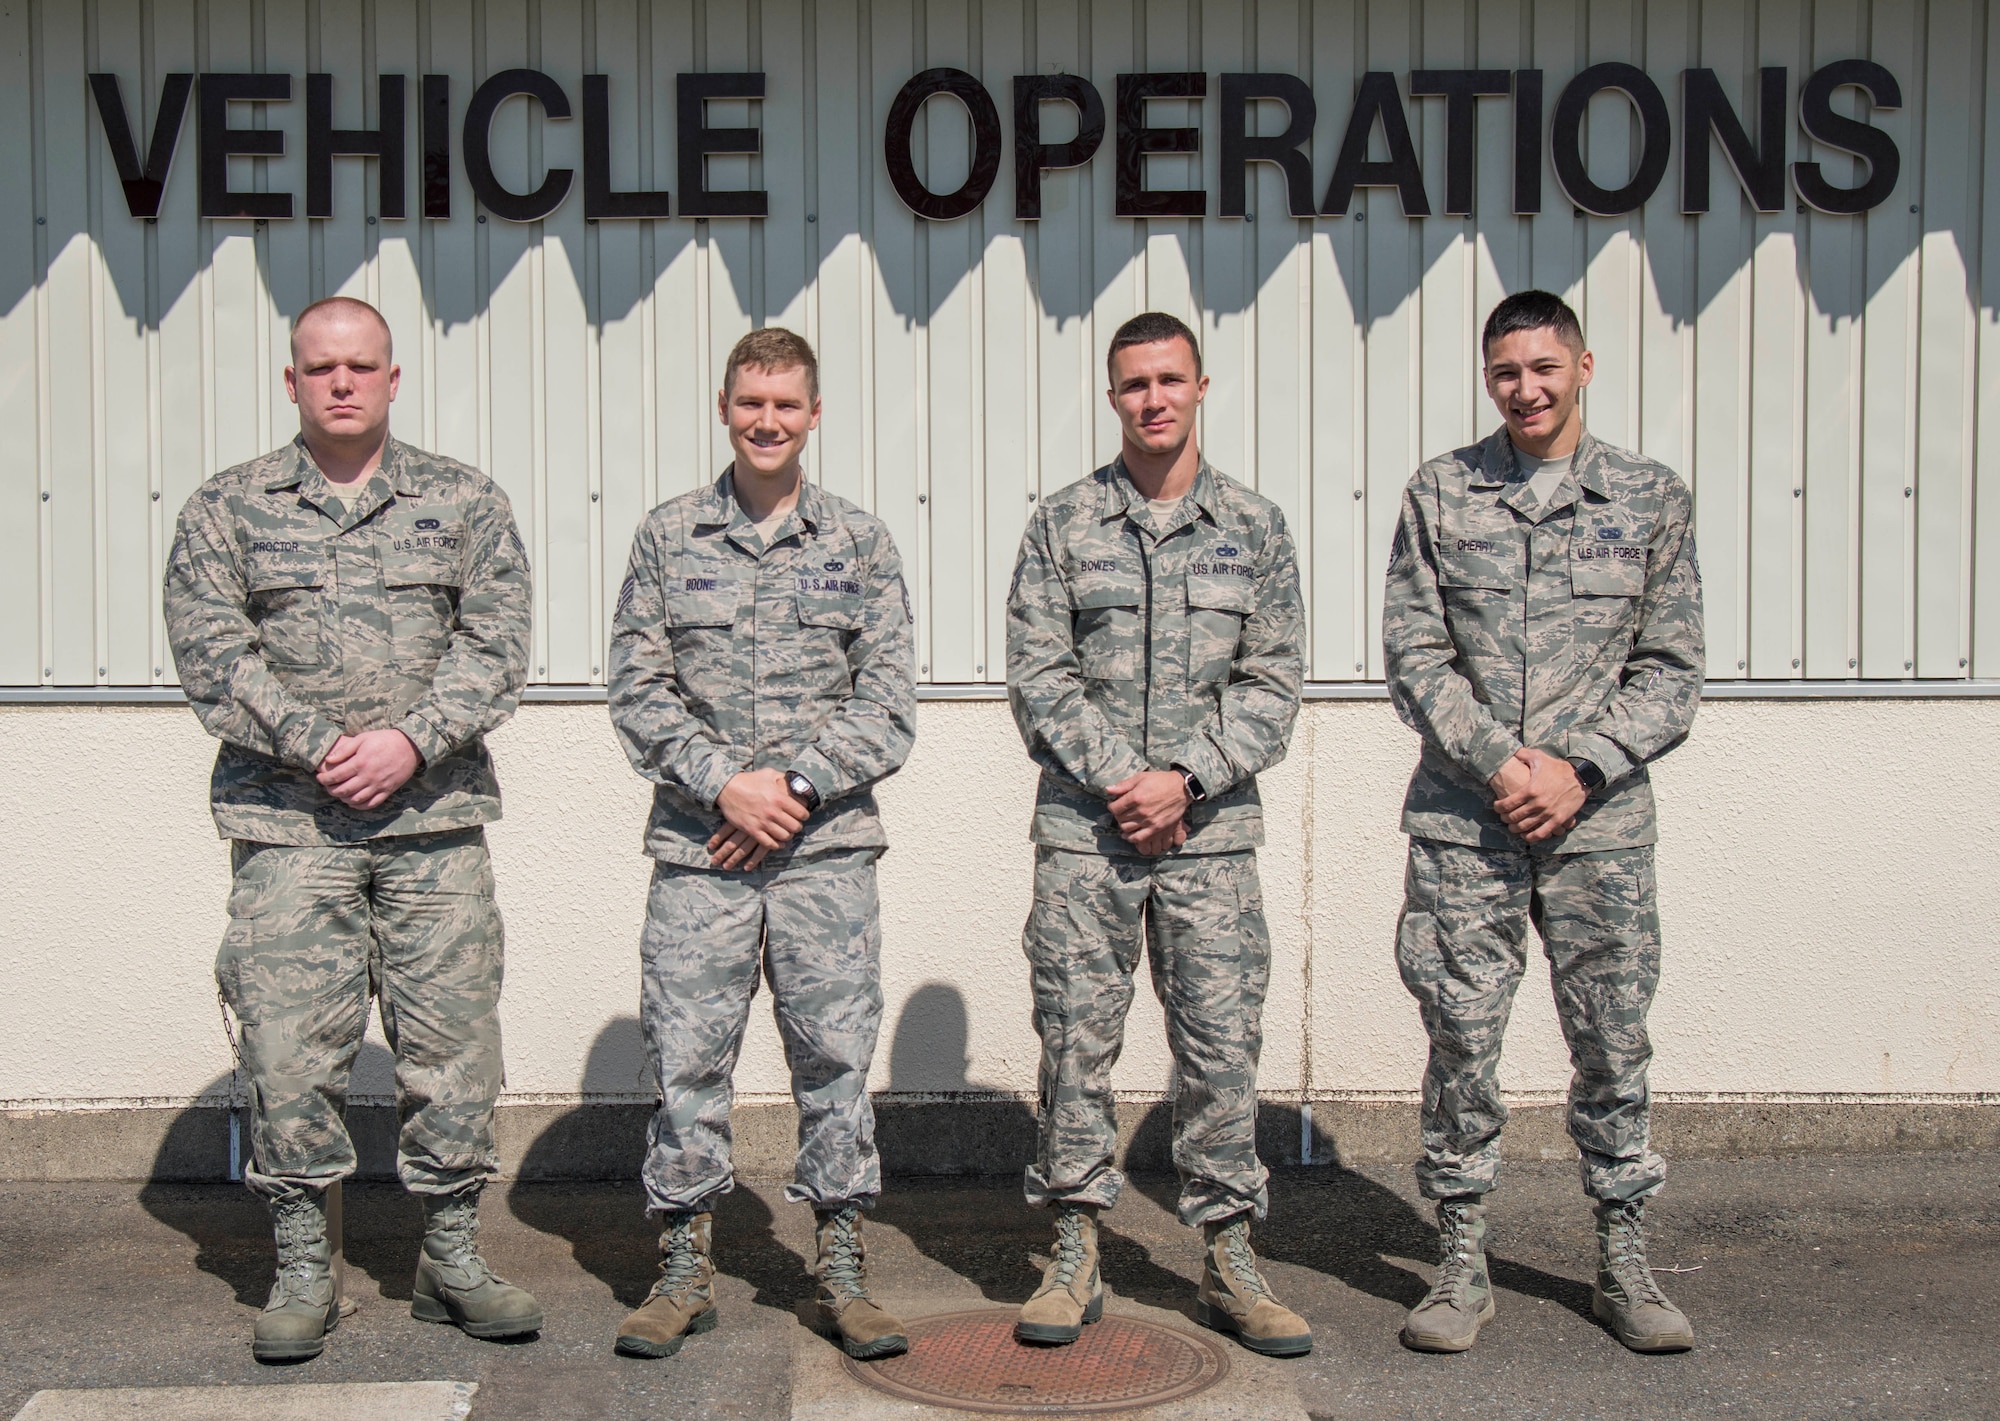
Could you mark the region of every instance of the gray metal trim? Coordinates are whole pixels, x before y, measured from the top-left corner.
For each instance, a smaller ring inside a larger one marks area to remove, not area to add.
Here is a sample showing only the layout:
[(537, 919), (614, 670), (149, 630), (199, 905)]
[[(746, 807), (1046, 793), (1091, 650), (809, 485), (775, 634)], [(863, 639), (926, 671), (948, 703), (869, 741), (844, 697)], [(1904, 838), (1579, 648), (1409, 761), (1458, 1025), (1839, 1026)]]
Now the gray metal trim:
[[(1703, 689), (1706, 700), (1907, 700), (2000, 698), (2000, 679), (1934, 680), (1868, 681), (1711, 681)], [(57, 705), (184, 704), (185, 696), (178, 687), (14, 687), (0, 687), (0, 705)], [(917, 687), (919, 701), (1005, 701), (1005, 686), (991, 683), (933, 683)], [(1387, 687), (1381, 682), (1310, 682), (1304, 687), (1303, 698), (1310, 701), (1387, 700)], [(607, 699), (606, 687), (590, 685), (533, 685), (525, 688), (521, 699), (527, 703), (603, 704)]]

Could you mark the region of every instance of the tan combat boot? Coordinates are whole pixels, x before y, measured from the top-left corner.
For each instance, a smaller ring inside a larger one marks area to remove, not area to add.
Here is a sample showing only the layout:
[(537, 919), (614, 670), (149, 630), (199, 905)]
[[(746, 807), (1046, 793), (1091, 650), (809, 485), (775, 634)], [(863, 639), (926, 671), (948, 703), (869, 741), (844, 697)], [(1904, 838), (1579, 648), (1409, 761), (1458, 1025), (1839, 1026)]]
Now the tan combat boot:
[(712, 1330), (720, 1321), (714, 1303), (711, 1239), (711, 1213), (667, 1213), (659, 1243), (660, 1255), (659, 1276), (643, 1304), (621, 1323), (614, 1350), (626, 1356), (662, 1358), (676, 1354), (687, 1337)]
[(1440, 1254), (1436, 1278), (1429, 1292), (1408, 1314), (1400, 1335), (1402, 1343), (1413, 1350), (1446, 1353), (1462, 1352), (1472, 1346), (1483, 1324), (1492, 1318), (1495, 1310), (1483, 1243), (1486, 1229), (1486, 1207), (1470, 1194), (1437, 1202)]
[(1302, 1318), (1277, 1302), (1258, 1270), (1250, 1242), (1250, 1215), (1241, 1212), (1229, 1218), (1205, 1223), (1205, 1265), (1196, 1303), (1196, 1320), (1206, 1327), (1234, 1335), (1243, 1346), (1262, 1355), (1278, 1357), (1301, 1356), (1311, 1351), (1313, 1340), (1310, 1328)]
[(815, 1312), (821, 1326), (834, 1334), (847, 1354), (859, 1360), (880, 1359), (909, 1350), (903, 1323), (878, 1305), (868, 1296), (861, 1212), (851, 1205), (835, 1210), (816, 1213), (817, 1256), (814, 1272), (819, 1281), (815, 1299)]
[(332, 1247), (328, 1236), (325, 1191), (295, 1186), (289, 1194), (269, 1200), (277, 1249), (278, 1273), (264, 1310), (256, 1321), (253, 1337), (253, 1356), (260, 1362), (303, 1361), (321, 1354), (325, 1335), (337, 1326), (340, 1310), (331, 1269)]
[(1025, 1343), (1068, 1344), (1079, 1339), (1083, 1326), (1101, 1320), (1104, 1300), (1099, 1264), (1096, 1227), (1098, 1209), (1095, 1205), (1060, 1204), (1056, 1205), (1056, 1239), (1042, 1283), (1022, 1309), (1014, 1329), (1016, 1339)]
[(498, 1339), (535, 1332), (543, 1325), (543, 1312), (531, 1294), (494, 1274), (477, 1251), (479, 1187), (474, 1187), (449, 1196), (422, 1195), (427, 1227), (413, 1283), (411, 1316), (422, 1321), (454, 1325), (476, 1339)]
[(1596, 1205), (1599, 1262), (1592, 1306), (1594, 1316), (1607, 1325), (1622, 1344), (1638, 1353), (1684, 1352), (1695, 1344), (1690, 1321), (1656, 1284), (1645, 1257), (1643, 1231), (1644, 1199), (1620, 1203), (1607, 1200)]

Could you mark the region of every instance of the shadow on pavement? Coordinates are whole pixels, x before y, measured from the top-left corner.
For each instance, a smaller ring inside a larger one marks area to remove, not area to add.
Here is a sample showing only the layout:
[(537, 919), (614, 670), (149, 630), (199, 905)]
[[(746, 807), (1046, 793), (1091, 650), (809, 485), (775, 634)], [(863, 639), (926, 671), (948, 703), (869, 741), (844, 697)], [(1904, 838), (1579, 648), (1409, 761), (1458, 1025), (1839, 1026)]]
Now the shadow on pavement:
[[(1428, 1279), (1398, 1260), (1434, 1261), (1438, 1245), (1434, 1221), (1406, 1198), (1363, 1174), (1335, 1165), (1298, 1166), (1293, 1142), (1289, 1161), (1272, 1168), (1270, 1217), (1254, 1229), (1255, 1247), (1264, 1260), (1315, 1269), (1363, 1293), (1409, 1308), (1428, 1290)], [(1592, 1321), (1590, 1286), (1490, 1252), (1490, 1274), (1496, 1287), (1556, 1304)], [(1136, 1165), (1171, 1160), (1172, 1104), (1164, 1101), (1149, 1110), (1136, 1131), (1128, 1154)], [(1284, 1146), (1301, 1138), (1297, 1107), (1278, 1105), (1259, 1108), (1259, 1150), (1267, 1162), (1286, 1159)], [(1178, 1176), (1144, 1169), (1131, 1182), (1170, 1213), (1177, 1208), (1179, 1190)], [(1332, 1153), (1334, 1142), (1324, 1140), (1314, 1148)], [(1316, 1196), (1308, 1208), (1301, 1197), (1307, 1190)]]
[[(138, 1197), (148, 1214), (187, 1237), (195, 1246), (194, 1266), (230, 1285), (239, 1304), (262, 1308), (272, 1283), (275, 1255), (266, 1206), (239, 1183), (229, 1181), (228, 1111), (198, 1105), (180, 1112), (157, 1148), (153, 1168)], [(353, 1179), (344, 1186), (344, 1238), (349, 1294), (357, 1292), (357, 1273), (374, 1281), (383, 1297), (408, 1300), (416, 1249), (421, 1237), (421, 1212), (397, 1185), (372, 1182), (375, 1176), (393, 1173), (396, 1121), (394, 1109), (352, 1106), (346, 1115), (363, 1173), (371, 1182)], [(363, 1041), (350, 1076), (368, 1093), (393, 1088), (393, 1058), (379, 1042)], [(203, 1099), (227, 1098), (232, 1080), (226, 1073), (209, 1082), (200, 1094)], [(238, 1110), (240, 1163), (248, 1165), (250, 1151), (247, 1111)]]
[[(507, 1189), (507, 1206), (517, 1219), (540, 1232), (566, 1240), (578, 1265), (603, 1283), (624, 1307), (638, 1307), (648, 1292), (657, 1272), (657, 1225), (646, 1216), (644, 1188), (637, 1179), (644, 1159), (644, 1107), (581, 1105), (555, 1120), (536, 1137), (519, 1162), (518, 1179)], [(718, 1271), (755, 1286), (757, 1304), (786, 1309), (811, 1290), (804, 1259), (777, 1238), (773, 1211), (753, 1192), (735, 1189), (716, 1208), (713, 1244)], [(584, 1062), (584, 1091), (628, 1091), (646, 1051), (639, 1019), (621, 1016), (604, 1026)], [(615, 1109), (631, 1116), (630, 1139), (607, 1147), (599, 1113)]]

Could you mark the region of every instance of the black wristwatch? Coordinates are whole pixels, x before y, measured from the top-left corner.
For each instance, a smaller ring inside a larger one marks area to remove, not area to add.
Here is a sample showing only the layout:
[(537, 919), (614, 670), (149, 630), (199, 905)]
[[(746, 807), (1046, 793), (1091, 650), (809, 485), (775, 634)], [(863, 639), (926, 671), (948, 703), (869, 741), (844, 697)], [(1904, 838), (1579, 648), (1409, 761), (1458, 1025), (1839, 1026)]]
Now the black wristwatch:
[(793, 770), (787, 773), (786, 782), (789, 792), (807, 808), (809, 813), (818, 812), (823, 799), (815, 786), (803, 773)]
[(1588, 794), (1593, 793), (1605, 783), (1604, 773), (1596, 763), (1584, 757), (1567, 757), (1567, 762), (1573, 769), (1579, 782)]
[(1207, 792), (1196, 774), (1183, 766), (1175, 765), (1171, 767), (1182, 776), (1185, 789), (1191, 803), (1199, 803), (1207, 799)]

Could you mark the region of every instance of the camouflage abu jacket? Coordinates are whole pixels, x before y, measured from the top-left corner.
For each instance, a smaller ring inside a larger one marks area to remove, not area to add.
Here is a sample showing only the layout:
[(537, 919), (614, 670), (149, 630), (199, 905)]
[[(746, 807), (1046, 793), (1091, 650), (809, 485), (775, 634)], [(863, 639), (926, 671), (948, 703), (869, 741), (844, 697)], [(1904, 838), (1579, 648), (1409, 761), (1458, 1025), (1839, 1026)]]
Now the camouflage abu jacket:
[(882, 520), (808, 482), (767, 545), (739, 505), (727, 470), (713, 485), (662, 503), (639, 526), (618, 603), (610, 652), (609, 703), (613, 725), (635, 769), (657, 785), (645, 837), (646, 853), (665, 862), (706, 868), (708, 840), (724, 823), (715, 801), (731, 776), (750, 769), (798, 770), (817, 788), (823, 803), (789, 847), (766, 858), (764, 867), (836, 850), (887, 846), (872, 786), (901, 767), (915, 740), (914, 634), (899, 556)]
[(1191, 810), (1183, 855), (1245, 850), (1260, 845), (1264, 836), (1255, 774), (1282, 760), (1297, 713), (1303, 677), (1303, 615), (1295, 548), (1278, 507), (1203, 463), (1189, 495), (1162, 521), (1133, 487), (1120, 459), (1043, 501), (1024, 534), (1008, 604), (1008, 686), (1014, 716), (1031, 756), (1043, 769), (1030, 836), (1036, 844), (1120, 856), (1133, 855), (1106, 806), (1106, 789), (1138, 771), (1181, 765), (1196, 773), (1209, 797)]
[(1424, 737), (1421, 759), (1408, 788), (1401, 827), (1413, 837), (1499, 848), (1524, 847), (1495, 816), (1487, 780), (1523, 744), (1591, 760), (1606, 776), (1569, 833), (1536, 846), (1535, 852), (1572, 853), (1651, 844), (1657, 836), (1647, 763), (1675, 747), (1688, 733), (1701, 693), (1704, 665), (1703, 620), (1688, 489), (1659, 463), (1583, 436), (1573, 466), (1544, 510), (1536, 508), (1504, 427), (1484, 440), (1423, 464), (1407, 487), (1387, 573), (1383, 644), (1390, 692), (1399, 716)]
[[(531, 630), (530, 571), (507, 498), (490, 479), (463, 464), (389, 440), (378, 472), (354, 489), (328, 483), (300, 438), (289, 445), (208, 479), (183, 507), (165, 578), (164, 614), (182, 686), (207, 731), (222, 741), (210, 787), (214, 815), (222, 837), (309, 846), (469, 827), (500, 817), (498, 784), (481, 737), (512, 716), (525, 678)], [(389, 727), (404, 731), (424, 759), (416, 776), (377, 810), (352, 810), (321, 788), (314, 773), (339, 735)]]

